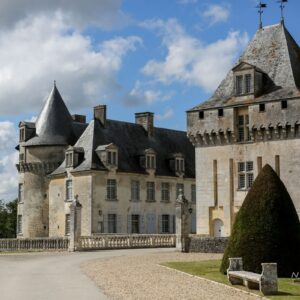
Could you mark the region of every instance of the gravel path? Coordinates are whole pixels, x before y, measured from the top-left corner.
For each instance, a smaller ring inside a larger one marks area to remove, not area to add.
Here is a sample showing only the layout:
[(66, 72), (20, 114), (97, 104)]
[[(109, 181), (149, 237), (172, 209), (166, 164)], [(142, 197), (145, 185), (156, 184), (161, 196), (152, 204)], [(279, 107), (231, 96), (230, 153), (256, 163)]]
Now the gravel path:
[(90, 261), (81, 265), (82, 270), (93, 280), (110, 299), (165, 299), (203, 299), (207, 300), (212, 299), (228, 299), (232, 300), (249, 299), (258, 299), (258, 297), (253, 295), (247, 294), (235, 289), (221, 285), (199, 278), (190, 276), (183, 273), (160, 266), (160, 262), (177, 261), (190, 261), (216, 259), (222, 258), (220, 254), (187, 253), (169, 252), (164, 252), (160, 253), (148, 254), (147, 253), (135, 256), (124, 256)]

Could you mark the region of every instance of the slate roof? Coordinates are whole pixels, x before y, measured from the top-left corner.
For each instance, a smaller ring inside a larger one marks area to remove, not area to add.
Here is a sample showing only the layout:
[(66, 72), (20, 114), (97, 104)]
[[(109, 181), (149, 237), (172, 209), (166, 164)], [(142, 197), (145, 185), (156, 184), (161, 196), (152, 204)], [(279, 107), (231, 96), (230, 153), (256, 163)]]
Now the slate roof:
[[(140, 166), (140, 154), (145, 150), (151, 148), (157, 153), (156, 164), (156, 175), (160, 176), (175, 176), (175, 172), (170, 169), (169, 160), (172, 154), (181, 153), (185, 155), (185, 177), (194, 178), (195, 174), (194, 168), (195, 164), (195, 159), (194, 148), (186, 136), (186, 132), (160, 128), (154, 128), (154, 136), (149, 137), (143, 126), (133, 123), (111, 120), (107, 120), (104, 128), (98, 120), (92, 120), (87, 128), (77, 142), (74, 147), (80, 147), (84, 148), (84, 159), (72, 172), (86, 171), (91, 170), (107, 170), (98, 157), (95, 151), (97, 147), (114, 143), (118, 148), (118, 172), (125, 172), (145, 174), (145, 169)], [(65, 160), (59, 168), (52, 173), (52, 175), (57, 175), (65, 172)]]
[[(245, 51), (241, 56), (235, 66), (243, 62), (253, 65), (267, 74), (272, 83), (264, 92), (261, 96), (254, 99), (255, 102), (268, 101), (276, 99), (296, 97), (300, 97), (300, 50), (298, 45), (283, 24), (279, 24), (265, 27), (257, 31), (253, 39), (249, 44)], [(233, 72), (232, 69), (221, 83), (211, 98), (207, 101), (193, 108), (189, 111), (204, 109), (214, 108), (232, 105), (234, 88)]]
[(36, 133), (34, 137), (25, 142), (24, 146), (52, 145), (67, 145), (74, 144), (75, 142), (85, 129), (87, 125), (78, 122), (74, 122), (58, 90), (55, 84), (42, 110), (39, 115), (35, 124), (31, 122), (25, 122), (31, 128), (35, 127)]

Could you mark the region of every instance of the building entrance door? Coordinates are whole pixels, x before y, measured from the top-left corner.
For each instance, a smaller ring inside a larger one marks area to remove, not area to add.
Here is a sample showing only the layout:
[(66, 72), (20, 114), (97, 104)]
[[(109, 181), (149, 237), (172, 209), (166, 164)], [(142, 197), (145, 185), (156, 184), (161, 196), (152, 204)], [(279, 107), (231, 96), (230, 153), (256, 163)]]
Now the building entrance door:
[(224, 235), (224, 224), (222, 220), (218, 219), (214, 220), (214, 237), (223, 237)]

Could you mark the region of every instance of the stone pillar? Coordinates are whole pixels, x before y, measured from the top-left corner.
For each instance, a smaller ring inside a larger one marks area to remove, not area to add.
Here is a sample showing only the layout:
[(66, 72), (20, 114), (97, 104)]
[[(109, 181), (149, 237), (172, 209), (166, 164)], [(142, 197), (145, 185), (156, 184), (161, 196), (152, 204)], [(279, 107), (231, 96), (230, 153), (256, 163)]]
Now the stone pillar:
[(191, 220), (192, 206), (184, 196), (182, 190), (179, 190), (179, 195), (176, 201), (176, 249), (179, 251), (184, 252), (188, 252), (189, 250), (189, 234), (191, 231)]
[(73, 253), (76, 249), (79, 236), (80, 238), (81, 232), (81, 207), (82, 207), (78, 200), (78, 196), (76, 197), (75, 195), (75, 198), (70, 207), (70, 229), (69, 244), (69, 248), (68, 250)]

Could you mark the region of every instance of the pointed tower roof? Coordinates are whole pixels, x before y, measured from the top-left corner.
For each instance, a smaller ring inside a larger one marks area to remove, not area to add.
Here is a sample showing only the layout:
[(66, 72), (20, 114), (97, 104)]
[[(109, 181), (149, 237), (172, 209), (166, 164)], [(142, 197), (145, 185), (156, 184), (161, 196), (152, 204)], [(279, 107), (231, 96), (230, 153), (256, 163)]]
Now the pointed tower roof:
[[(300, 53), (299, 46), (285, 27), (283, 23), (265, 27), (258, 30), (246, 49), (237, 62), (234, 67), (243, 62), (254, 66), (267, 75), (272, 82), (272, 88), (266, 91), (259, 99), (259, 101), (265, 101), (295, 96), (299, 97), (300, 81)], [(231, 69), (213, 95), (209, 100), (191, 110), (195, 110), (223, 106), (233, 97), (234, 87), (233, 72)]]
[(69, 144), (72, 139), (73, 135), (72, 118), (57, 88), (55, 84), (40, 114), (39, 115), (35, 124), (36, 130), (36, 136), (28, 141), (26, 142), (26, 146), (35, 145), (65, 145)]

